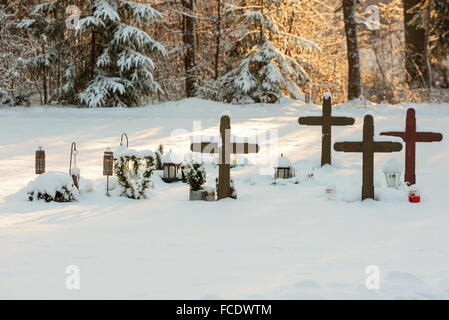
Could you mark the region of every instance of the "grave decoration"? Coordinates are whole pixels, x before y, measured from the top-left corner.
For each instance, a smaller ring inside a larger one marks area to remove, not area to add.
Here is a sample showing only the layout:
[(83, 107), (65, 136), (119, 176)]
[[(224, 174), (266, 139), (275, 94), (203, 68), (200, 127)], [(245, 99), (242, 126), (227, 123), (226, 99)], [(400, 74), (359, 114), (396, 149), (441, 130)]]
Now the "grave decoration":
[(187, 183), (190, 187), (189, 200), (205, 200), (206, 194), (203, 189), (203, 186), (206, 182), (206, 174), (205, 169), (203, 163), (198, 162), (194, 161), (190, 161), (187, 165), (185, 173), (186, 173), (186, 179)]
[(332, 126), (346, 126), (355, 124), (355, 119), (350, 117), (332, 117), (332, 98), (330, 93), (325, 93), (323, 97), (322, 116), (318, 116), (300, 117), (298, 121), (300, 125), (322, 126), (322, 143), (321, 162), (321, 166), (324, 166), (326, 164), (331, 164), (331, 138)]
[(442, 141), (443, 137), (441, 133), (428, 132), (416, 132), (416, 120), (415, 111), (412, 107), (407, 110), (406, 124), (406, 128), (404, 132), (394, 131), (382, 132), (381, 135), (390, 136), (394, 136), (399, 137), (406, 143), (405, 152), (405, 170), (404, 181), (408, 184), (413, 186), (416, 182), (415, 168), (416, 154), (416, 142), (437, 142)]
[(374, 153), (379, 152), (388, 153), (402, 151), (402, 144), (398, 142), (386, 141), (374, 141), (374, 121), (372, 115), (366, 115), (364, 119), (363, 132), (363, 141), (359, 142), (338, 142), (334, 144), (334, 150), (341, 152), (358, 152), (362, 153), (363, 159), (363, 173), (362, 196), (362, 200), (369, 198), (374, 199)]
[(117, 160), (114, 170), (118, 180), (119, 185), (122, 191), (120, 195), (133, 199), (144, 199), (146, 196), (146, 191), (151, 187), (151, 177), (155, 168), (154, 164), (155, 154), (151, 150), (138, 151), (130, 149), (121, 149), (121, 151), (116, 154)]
[(226, 115), (222, 115), (220, 122), (220, 126), (221, 144), (214, 142), (207, 142), (191, 143), (191, 151), (195, 152), (219, 154), (219, 159), (218, 163), (219, 169), (218, 187), (217, 196), (218, 200), (229, 197), (231, 197), (230, 174), (230, 158), (231, 154), (243, 154), (256, 153), (260, 150), (258, 145), (245, 142), (243, 143), (231, 142), (231, 134), (230, 117)]
[(107, 176), (106, 195), (109, 196), (109, 176), (112, 176), (113, 174), (113, 165), (114, 167), (113, 158), (113, 152), (109, 150), (111, 149), (109, 148), (108, 147), (104, 153), (103, 160), (103, 175), (106, 176)]
[(80, 175), (80, 170), (76, 165), (76, 159), (78, 152), (77, 148), (76, 147), (76, 142), (72, 142), (71, 147), (70, 162), (69, 171), (69, 175), (71, 175), (75, 186), (79, 191)]
[(36, 174), (40, 174), (44, 173), (46, 168), (45, 167), (46, 163), (45, 162), (45, 151), (41, 148), (43, 147), (39, 146), (35, 153), (35, 172)]
[(47, 202), (55, 201), (56, 202), (72, 202), (78, 199), (79, 192), (77, 188), (75, 188), (72, 177), (66, 173), (49, 171), (41, 174), (33, 181), (29, 183), (26, 189), (29, 201), (40, 200)]
[(419, 203), (421, 199), (420, 195), (420, 191), (418, 187), (415, 185), (411, 185), (413, 186), (410, 186), (408, 191), (409, 195), (409, 202), (414, 203)]
[(295, 176), (295, 172), (293, 167), (292, 164), (289, 159), (281, 154), (281, 155), (277, 160), (274, 167), (275, 172), (274, 177), (276, 179), (289, 179), (294, 177)]
[(182, 162), (179, 157), (170, 150), (170, 152), (162, 156), (161, 161), (163, 169), (163, 176), (162, 180), (165, 182), (169, 183), (173, 182), (182, 181), (182, 174), (180, 171), (181, 162)]
[(327, 185), (325, 189), (325, 192), (327, 200), (336, 200), (336, 186), (333, 184), (329, 185)]
[(394, 158), (390, 158), (385, 164), (383, 168), (383, 172), (386, 180), (387, 186), (389, 188), (393, 188), (397, 189), (399, 187), (402, 170), (401, 166), (398, 161)]

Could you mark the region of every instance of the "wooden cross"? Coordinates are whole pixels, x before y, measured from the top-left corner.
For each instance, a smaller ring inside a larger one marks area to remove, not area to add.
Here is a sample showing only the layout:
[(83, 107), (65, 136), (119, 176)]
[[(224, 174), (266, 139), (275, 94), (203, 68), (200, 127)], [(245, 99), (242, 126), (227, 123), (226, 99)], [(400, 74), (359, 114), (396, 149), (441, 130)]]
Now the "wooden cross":
[(304, 125), (309, 125), (322, 126), (322, 143), (321, 166), (323, 166), (326, 164), (331, 164), (331, 134), (332, 126), (343, 126), (352, 125), (356, 122), (354, 118), (346, 117), (332, 117), (332, 109), (331, 96), (323, 95), (323, 101), (322, 116), (318, 116), (300, 117), (298, 120), (299, 124)]
[(405, 155), (405, 172), (404, 181), (412, 185), (416, 183), (415, 167), (416, 151), (416, 142), (437, 142), (443, 140), (443, 135), (439, 133), (429, 132), (416, 132), (416, 122), (415, 111), (412, 107), (407, 110), (406, 124), (406, 128), (404, 132), (398, 132), (392, 131), (379, 133), (382, 135), (389, 136), (394, 136), (399, 137), (406, 142)]
[(374, 152), (397, 152), (402, 150), (402, 144), (398, 142), (385, 141), (379, 142), (374, 141), (374, 130), (373, 117), (370, 115), (366, 115), (364, 119), (363, 132), (363, 142), (340, 142), (334, 144), (334, 150), (342, 152), (359, 152), (363, 153), (363, 173), (362, 196), (362, 200), (369, 198), (374, 199)]
[(214, 142), (208, 142), (192, 143), (190, 149), (195, 152), (219, 154), (219, 173), (217, 197), (219, 199), (230, 197), (230, 157), (231, 153), (236, 154), (243, 154), (256, 153), (260, 150), (258, 144), (242, 143), (231, 143), (231, 134), (230, 117), (226, 115), (221, 117), (220, 124), (221, 146)]

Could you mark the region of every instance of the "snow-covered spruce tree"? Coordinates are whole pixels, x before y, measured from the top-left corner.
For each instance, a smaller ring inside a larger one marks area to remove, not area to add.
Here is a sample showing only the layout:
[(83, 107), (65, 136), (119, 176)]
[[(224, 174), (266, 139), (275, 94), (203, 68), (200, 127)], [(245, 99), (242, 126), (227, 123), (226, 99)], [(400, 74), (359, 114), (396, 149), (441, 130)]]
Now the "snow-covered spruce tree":
[[(299, 100), (302, 96), (300, 87), (310, 79), (303, 67), (300, 56), (304, 51), (317, 49), (316, 44), (290, 33), (281, 22), (283, 12), (293, 5), (291, 1), (271, 0), (267, 1), (257, 0), (253, 6), (245, 7), (239, 7), (232, 5), (226, 5), (226, 15), (237, 20), (237, 27), (231, 35), (234, 39), (234, 43), (230, 51), (230, 58), (234, 60), (233, 67), (220, 79), (225, 101), (236, 103), (246, 103), (259, 102), (276, 103), (283, 96), (292, 97)], [(280, 50), (287, 47), (293, 50)]]
[(95, 75), (87, 87), (79, 96), (80, 101), (90, 107), (117, 106), (138, 106), (146, 102), (148, 97), (154, 96), (162, 91), (159, 85), (153, 78), (154, 63), (150, 56), (166, 56), (166, 51), (163, 45), (151, 38), (142, 28), (143, 24), (152, 23), (162, 18), (162, 14), (146, 4), (123, 0), (94, 0), (92, 14), (80, 20), (78, 33), (89, 30), (95, 32), (97, 56), (95, 66)]

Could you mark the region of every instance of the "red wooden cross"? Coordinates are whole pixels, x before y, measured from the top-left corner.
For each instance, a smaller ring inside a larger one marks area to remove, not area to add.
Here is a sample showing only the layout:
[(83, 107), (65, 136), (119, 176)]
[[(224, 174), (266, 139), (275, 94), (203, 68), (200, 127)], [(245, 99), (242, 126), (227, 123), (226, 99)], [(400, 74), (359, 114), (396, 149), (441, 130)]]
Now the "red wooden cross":
[(443, 139), (443, 135), (441, 133), (427, 132), (416, 132), (416, 123), (415, 110), (411, 108), (407, 110), (406, 124), (406, 128), (404, 132), (398, 132), (394, 131), (390, 132), (383, 132), (379, 134), (389, 136), (394, 136), (402, 138), (406, 142), (405, 154), (405, 174), (404, 181), (412, 185), (416, 183), (415, 167), (416, 151), (416, 142), (429, 142), (440, 141)]
[(344, 152), (359, 152), (363, 153), (363, 169), (362, 200), (369, 198), (374, 199), (374, 153), (379, 152), (396, 152), (402, 150), (402, 144), (398, 142), (385, 141), (379, 142), (374, 141), (374, 128), (373, 117), (370, 115), (366, 115), (364, 119), (363, 134), (363, 142), (340, 142), (334, 144), (334, 150)]

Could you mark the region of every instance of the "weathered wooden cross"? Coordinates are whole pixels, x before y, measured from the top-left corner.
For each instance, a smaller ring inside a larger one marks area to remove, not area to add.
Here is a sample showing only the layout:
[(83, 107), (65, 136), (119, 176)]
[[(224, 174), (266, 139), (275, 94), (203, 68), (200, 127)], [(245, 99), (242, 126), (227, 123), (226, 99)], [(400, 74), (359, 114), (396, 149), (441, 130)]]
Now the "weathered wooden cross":
[(342, 152), (359, 152), (363, 153), (363, 173), (362, 196), (362, 200), (369, 198), (374, 199), (374, 152), (382, 152), (384, 153), (402, 151), (402, 144), (398, 142), (385, 141), (379, 142), (374, 141), (374, 130), (373, 117), (370, 115), (366, 115), (364, 119), (363, 134), (363, 142), (338, 142), (334, 144), (334, 150)]
[(443, 135), (439, 133), (429, 132), (416, 132), (416, 123), (415, 110), (411, 108), (407, 110), (406, 124), (406, 128), (404, 132), (389, 131), (380, 133), (381, 135), (390, 136), (394, 136), (399, 137), (406, 142), (405, 155), (405, 172), (404, 181), (412, 185), (416, 183), (415, 167), (416, 151), (416, 142), (437, 142), (443, 140)]
[(323, 95), (323, 101), (322, 116), (318, 116), (300, 117), (298, 120), (299, 124), (303, 125), (307, 125), (322, 126), (322, 143), (321, 166), (327, 164), (331, 164), (331, 134), (332, 126), (343, 126), (352, 125), (356, 122), (354, 118), (346, 117), (332, 117), (332, 104), (330, 95)]
[(242, 143), (231, 142), (231, 134), (230, 117), (226, 115), (221, 117), (220, 123), (221, 147), (218, 143), (212, 142), (206, 142), (192, 143), (190, 149), (195, 152), (219, 154), (219, 172), (217, 196), (218, 199), (226, 198), (231, 196), (230, 191), (230, 158), (231, 153), (236, 154), (243, 154), (256, 153), (260, 150), (258, 144)]

